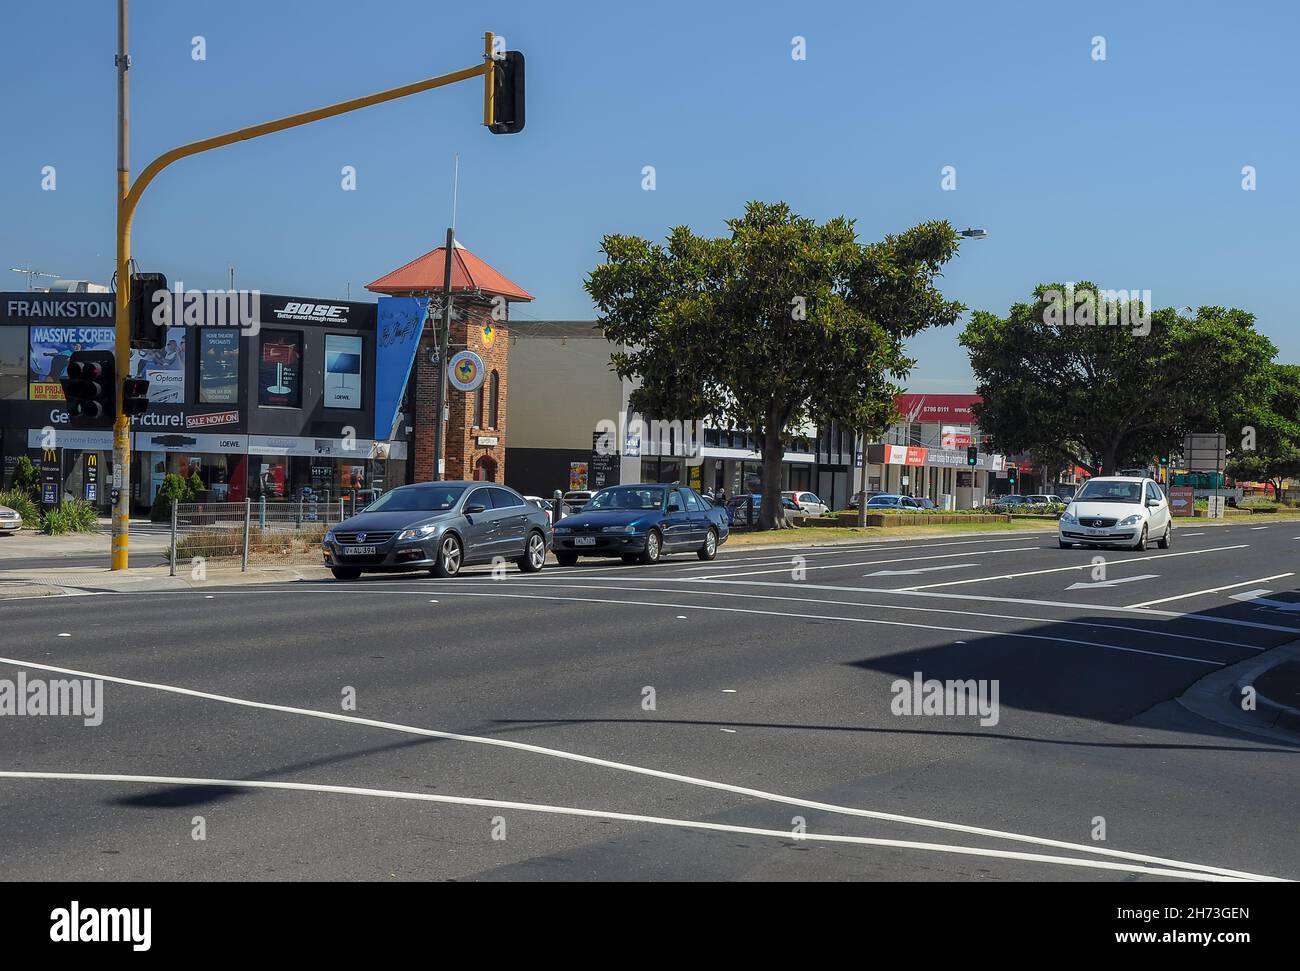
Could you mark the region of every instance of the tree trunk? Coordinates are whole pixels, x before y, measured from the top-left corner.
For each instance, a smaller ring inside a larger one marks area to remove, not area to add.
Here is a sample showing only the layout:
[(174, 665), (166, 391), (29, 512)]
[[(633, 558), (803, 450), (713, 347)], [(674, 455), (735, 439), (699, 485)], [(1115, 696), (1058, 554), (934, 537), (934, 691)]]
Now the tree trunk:
[(781, 438), (782, 429), (779, 421), (774, 421), (770, 415), (762, 436), (762, 504), (760, 510), (760, 528), (765, 529), (776, 529), (785, 527), (790, 525), (785, 517), (782, 499), (782, 462), (784, 449)]

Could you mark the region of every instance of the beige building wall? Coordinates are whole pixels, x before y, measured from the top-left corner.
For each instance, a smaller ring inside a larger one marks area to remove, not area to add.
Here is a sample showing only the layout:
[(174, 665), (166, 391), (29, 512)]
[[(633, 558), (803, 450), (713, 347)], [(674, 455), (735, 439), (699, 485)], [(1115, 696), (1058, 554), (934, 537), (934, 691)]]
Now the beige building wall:
[(621, 381), (610, 368), (610, 354), (614, 347), (592, 328), (591, 322), (544, 322), (512, 321), (508, 399), (511, 419), (510, 445), (519, 448), (590, 450), (597, 423), (603, 419), (617, 422), (622, 401)]

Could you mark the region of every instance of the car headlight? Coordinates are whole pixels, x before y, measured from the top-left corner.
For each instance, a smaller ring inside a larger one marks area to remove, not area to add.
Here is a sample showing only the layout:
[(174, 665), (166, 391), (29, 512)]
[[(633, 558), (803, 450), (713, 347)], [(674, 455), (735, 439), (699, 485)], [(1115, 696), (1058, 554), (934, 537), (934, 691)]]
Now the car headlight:
[(1078, 521), (1075, 515), (1073, 515), (1068, 509), (1060, 516), (1060, 522), (1070, 524), (1077, 525)]
[(553, 532), (557, 534), (568, 534), (572, 532), (572, 528), (570, 526), (557, 524), (553, 528)]
[(607, 533), (632, 534), (637, 532), (637, 527), (631, 524), (623, 526), (607, 526), (602, 528), (601, 533)]
[(1135, 525), (1142, 521), (1142, 514), (1135, 514), (1125, 518), (1119, 522), (1118, 526), (1130, 526)]
[(335, 538), (334, 534), (334, 530), (332, 528), (327, 530), (323, 538), (323, 543), (330, 543), (334, 542)]
[(403, 530), (398, 536), (399, 541), (426, 539), (436, 534), (439, 528), (438, 524), (432, 524)]

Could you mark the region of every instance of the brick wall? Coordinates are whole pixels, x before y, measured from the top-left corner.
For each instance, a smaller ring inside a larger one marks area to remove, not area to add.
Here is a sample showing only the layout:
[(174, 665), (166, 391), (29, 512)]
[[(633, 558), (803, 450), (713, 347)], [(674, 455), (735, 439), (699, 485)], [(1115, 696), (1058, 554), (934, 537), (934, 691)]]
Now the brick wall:
[[(490, 319), (491, 304), (479, 301), (467, 304), (464, 298), (454, 298), (454, 306), (464, 311), (464, 319), (451, 322), (452, 354), (467, 347), (484, 360), (486, 375), (482, 391), (484, 404), (481, 427), (474, 425), (474, 400), (478, 392), (463, 393), (448, 386), (447, 401), (449, 417), (447, 429), (445, 479), (475, 479), (479, 461), (487, 458), (496, 463), (490, 478), (504, 483), (508, 419), (507, 412), (509, 339), (507, 321), (496, 321), (493, 343), (489, 348), (483, 338), (483, 324)], [(416, 363), (417, 388), (415, 402), (414, 460), (416, 481), (430, 481), (434, 474), (434, 399), (439, 370), (429, 362), (434, 336), (427, 330), (422, 336)], [(490, 375), (495, 370), (498, 375), (496, 428), (491, 428)], [(481, 436), (496, 437), (497, 445), (480, 447), (475, 440)]]

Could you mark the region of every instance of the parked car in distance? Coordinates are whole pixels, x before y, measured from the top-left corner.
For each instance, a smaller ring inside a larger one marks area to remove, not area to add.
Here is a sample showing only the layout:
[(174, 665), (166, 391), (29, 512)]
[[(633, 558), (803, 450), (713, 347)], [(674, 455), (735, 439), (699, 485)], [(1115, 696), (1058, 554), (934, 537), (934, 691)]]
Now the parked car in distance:
[(563, 518), (555, 524), (553, 546), (557, 561), (562, 566), (572, 566), (583, 556), (619, 556), (627, 563), (657, 563), (666, 553), (693, 552), (702, 560), (712, 560), (729, 533), (729, 523), (723, 509), (706, 502), (694, 489), (673, 485), (637, 484), (613, 486), (598, 491), (578, 514)]
[(524, 499), (529, 503), (536, 506), (547, 514), (547, 518), (548, 522), (553, 524), (554, 520), (554, 506), (553, 501), (536, 496), (524, 496)]
[(19, 513), (10, 507), (4, 506), (0, 506), (0, 532), (12, 533), (21, 530), (23, 526), (23, 521)]
[(1170, 548), (1172, 536), (1172, 516), (1167, 498), (1159, 485), (1148, 477), (1093, 477), (1082, 486), (1065, 512), (1061, 515), (1058, 526), (1060, 548), (1070, 548), (1074, 545), (1124, 545), (1136, 550), (1144, 550), (1152, 539), (1162, 549)]
[(927, 497), (915, 497), (914, 500), (920, 509), (924, 511), (937, 510), (938, 508), (937, 504), (932, 500)]
[(551, 527), (545, 512), (508, 487), (477, 481), (423, 482), (396, 488), (375, 499), (364, 512), (349, 518), (327, 531), (322, 542), (324, 562), (338, 580), (354, 580), (366, 572), (397, 572), (425, 570), (438, 577), (454, 577), (464, 565), (502, 559), (515, 562), (524, 573), (542, 570), (551, 541)]
[(1063, 506), (1067, 503), (1059, 497), (1054, 495), (1044, 494), (1034, 494), (1025, 496), (1027, 504), (1053, 506)]
[(829, 507), (824, 503), (812, 492), (793, 490), (782, 492), (783, 497), (792, 500), (796, 506), (804, 515), (813, 516), (821, 516), (829, 511)]
[[(859, 498), (857, 493), (853, 493), (848, 500), (847, 508), (852, 509), (857, 509)], [(868, 492), (867, 497), (868, 501), (876, 496), (885, 494), (878, 490)]]
[[(753, 514), (753, 520), (757, 523), (762, 501), (762, 494), (746, 493), (728, 498), (725, 509), (728, 523), (734, 525), (737, 517), (745, 518), (748, 514), (746, 508), (752, 504)], [(791, 499), (783, 495), (782, 504), (787, 517), (792, 517), (805, 515)]]
[(897, 494), (881, 493), (868, 500), (866, 507), (867, 511), (874, 510), (895, 509), (912, 512), (921, 511), (917, 501), (910, 497)]
[(575, 490), (564, 493), (563, 500), (565, 508), (564, 515), (571, 515), (582, 510), (587, 502), (595, 495), (595, 491), (591, 490)]

